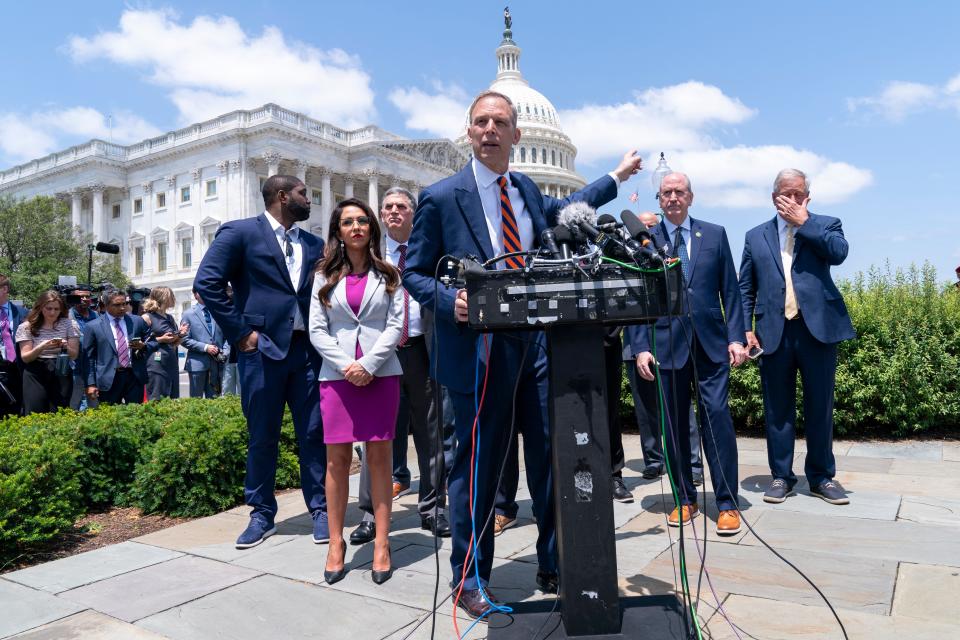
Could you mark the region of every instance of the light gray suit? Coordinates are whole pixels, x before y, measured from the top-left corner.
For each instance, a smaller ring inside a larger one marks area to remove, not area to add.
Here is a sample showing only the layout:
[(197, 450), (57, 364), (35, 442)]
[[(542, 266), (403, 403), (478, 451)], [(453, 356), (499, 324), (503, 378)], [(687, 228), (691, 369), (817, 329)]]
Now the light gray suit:
[(377, 377), (401, 375), (402, 369), (396, 354), (396, 347), (401, 337), (403, 322), (403, 289), (399, 284), (391, 297), (386, 295), (386, 282), (379, 273), (370, 269), (359, 313), (354, 313), (347, 301), (346, 279), (340, 280), (329, 297), (331, 306), (327, 307), (318, 300), (318, 292), (326, 281), (320, 273), (316, 274), (312, 291), (308, 326), (311, 341), (323, 359), (318, 381), (343, 380), (342, 370), (356, 360), (355, 356), (358, 339), (363, 355), (358, 361), (365, 370)]
[(208, 328), (202, 311), (203, 305), (198, 304), (184, 312), (182, 322), (189, 322), (189, 332), (183, 339), (182, 344), (188, 351), (184, 368), (189, 374), (191, 397), (218, 397), (220, 393), (223, 366), (214, 358), (206, 352), (206, 346), (211, 345), (217, 346), (224, 355), (229, 355), (230, 348), (219, 325), (211, 319), (213, 330), (212, 334)]

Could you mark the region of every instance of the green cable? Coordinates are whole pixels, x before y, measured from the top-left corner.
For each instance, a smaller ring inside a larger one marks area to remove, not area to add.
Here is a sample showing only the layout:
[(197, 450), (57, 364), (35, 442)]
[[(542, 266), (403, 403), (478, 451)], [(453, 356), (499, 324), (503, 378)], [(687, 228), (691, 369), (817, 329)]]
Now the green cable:
[[(652, 336), (651, 345), (655, 368), (655, 375), (660, 403), (660, 411), (661, 443), (669, 482), (674, 500), (678, 510), (678, 519), (682, 520), (682, 510), (676, 485), (673, 480), (665, 436), (666, 424), (666, 399), (663, 392), (658, 361), (656, 354), (656, 327), (652, 324), (651, 329)], [(698, 640), (703, 640), (696, 608), (690, 593), (685, 556), (685, 548), (681, 539), (679, 546), (679, 562), (681, 570), (681, 583), (686, 599), (690, 602), (689, 606), (694, 627), (696, 631)], [(690, 526), (693, 526), (693, 517), (691, 517)], [(682, 536), (682, 525), (680, 529)]]
[[(616, 264), (620, 266), (637, 272), (646, 273), (664, 273), (664, 268), (652, 269), (646, 269), (637, 267), (606, 256), (601, 256), (600, 260)], [(668, 265), (667, 268), (674, 268), (680, 262), (675, 262), (675, 263)]]

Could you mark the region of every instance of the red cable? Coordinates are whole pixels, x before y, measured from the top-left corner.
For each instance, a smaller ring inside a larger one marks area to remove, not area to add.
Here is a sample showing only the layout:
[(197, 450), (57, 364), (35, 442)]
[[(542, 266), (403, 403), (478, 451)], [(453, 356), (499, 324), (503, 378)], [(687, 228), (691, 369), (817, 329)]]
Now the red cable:
[[(483, 385), (476, 415), (472, 426), (470, 475), (469, 490), (469, 506), (472, 520), (474, 517), (473, 490), (476, 448), (476, 435), (480, 415), (484, 402), (489, 372), (489, 351), (488, 336), (484, 333), (483, 338), (487, 365), (485, 369)], [(474, 538), (472, 531), (462, 570), (461, 579), (453, 603), (453, 623), (458, 640), (461, 640), (457, 619), (457, 606), (463, 589), (463, 585), (469, 564)]]

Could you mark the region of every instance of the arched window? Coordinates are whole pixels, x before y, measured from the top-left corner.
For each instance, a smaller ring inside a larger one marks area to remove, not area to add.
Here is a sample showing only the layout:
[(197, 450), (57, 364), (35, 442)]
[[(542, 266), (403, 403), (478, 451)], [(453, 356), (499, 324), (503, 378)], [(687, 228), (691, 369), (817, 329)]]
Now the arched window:
[(551, 165), (556, 166), (556, 154), (555, 150), (551, 150)]
[(545, 148), (544, 147), (541, 151), (542, 153), (541, 157), (542, 161), (543, 164), (547, 164), (547, 152)]
[(523, 146), (520, 149), (520, 162), (525, 164), (526, 160), (526, 150)]

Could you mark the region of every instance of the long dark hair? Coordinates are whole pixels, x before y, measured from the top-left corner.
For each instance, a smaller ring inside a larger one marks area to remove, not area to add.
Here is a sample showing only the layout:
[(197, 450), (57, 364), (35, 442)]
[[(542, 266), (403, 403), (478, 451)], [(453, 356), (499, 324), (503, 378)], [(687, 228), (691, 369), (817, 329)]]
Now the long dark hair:
[(370, 265), (385, 278), (387, 295), (392, 295), (400, 285), (399, 271), (383, 259), (380, 248), (381, 232), (377, 218), (368, 204), (358, 198), (348, 198), (338, 203), (331, 216), (329, 229), (323, 257), (317, 265), (316, 272), (324, 277), (325, 282), (318, 292), (319, 301), (327, 307), (331, 306), (329, 296), (338, 283), (354, 269), (339, 236), (341, 216), (345, 209), (352, 206), (361, 209), (369, 219), (369, 232), (368, 255)]
[(42, 310), (45, 305), (52, 301), (59, 302), (60, 310), (59, 318), (63, 318), (67, 317), (67, 308), (63, 299), (57, 291), (53, 290), (49, 290), (39, 295), (34, 306), (28, 314), (26, 320), (30, 327), (30, 331), (32, 335), (37, 336), (44, 322)]

